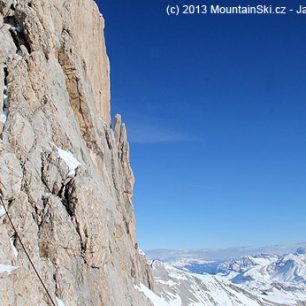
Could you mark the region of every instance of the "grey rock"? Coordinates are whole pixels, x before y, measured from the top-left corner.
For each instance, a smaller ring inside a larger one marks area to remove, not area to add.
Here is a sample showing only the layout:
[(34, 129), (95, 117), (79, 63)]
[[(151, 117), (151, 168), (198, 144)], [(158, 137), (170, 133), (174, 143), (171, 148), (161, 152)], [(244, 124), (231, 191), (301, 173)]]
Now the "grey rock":
[[(90, 0), (52, 1), (26, 0), (0, 1), (0, 113), (4, 112), (4, 89), (6, 85), (9, 105), (7, 119), (0, 125), (0, 191), (11, 218), (35, 266), (39, 272), (54, 301), (58, 298), (67, 306), (82, 305), (90, 306), (107, 305), (123, 306), (128, 305), (141, 306), (152, 305), (135, 287), (140, 281), (150, 288), (154, 287), (151, 272), (145, 257), (139, 254), (136, 242), (133, 196), (134, 177), (129, 163), (129, 148), (125, 125), (117, 118), (113, 130), (110, 123), (109, 63), (105, 48), (103, 29), (104, 22), (94, 1)], [(50, 301), (38, 280), (18, 239), (13, 250), (9, 239), (16, 236), (6, 215), (0, 216), (0, 264), (18, 267), (10, 273), (0, 273), (0, 305), (50, 305)], [(59, 149), (66, 153), (64, 158), (60, 156)], [(71, 171), (71, 162), (78, 163)]]

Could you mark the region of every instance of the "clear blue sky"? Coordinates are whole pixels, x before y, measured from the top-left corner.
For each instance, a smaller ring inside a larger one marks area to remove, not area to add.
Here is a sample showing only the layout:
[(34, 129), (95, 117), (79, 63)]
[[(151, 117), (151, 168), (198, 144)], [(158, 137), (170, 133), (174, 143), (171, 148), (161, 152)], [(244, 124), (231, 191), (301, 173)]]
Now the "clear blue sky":
[[(278, 243), (285, 244), (306, 240), (306, 56), (306, 16), (199, 16), (169, 17), (164, 14), (165, 0), (106, 0), (98, 1), (106, 20), (107, 48), (111, 63), (112, 114), (121, 113), (127, 126), (131, 147), (131, 160), (136, 178), (134, 205), (136, 214), (138, 240), (142, 249), (161, 248), (192, 248), (223, 247), (244, 245), (253, 246)], [(278, 2), (295, 5), (295, 1)], [(241, 0), (240, 4), (256, 3)], [(234, 1), (219, 1), (225, 5)]]

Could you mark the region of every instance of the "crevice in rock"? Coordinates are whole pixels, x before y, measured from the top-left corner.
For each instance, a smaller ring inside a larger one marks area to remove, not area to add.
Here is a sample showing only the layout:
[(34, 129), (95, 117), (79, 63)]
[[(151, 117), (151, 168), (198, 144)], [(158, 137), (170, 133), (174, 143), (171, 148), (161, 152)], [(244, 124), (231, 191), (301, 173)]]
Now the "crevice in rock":
[(129, 223), (126, 219), (125, 217), (123, 218), (126, 230), (126, 232), (130, 237), (130, 232)]
[(45, 187), (45, 193), (50, 192), (52, 192), (49, 187), (45, 179), (44, 174), (44, 170), (45, 166), (43, 156), (41, 157), (42, 159), (40, 171), (40, 175), (41, 181)]
[[(45, 205), (44, 203), (44, 207), (42, 211), (41, 210), (40, 211), (38, 207), (34, 206), (35, 214), (32, 214), (33, 218), (35, 221), (38, 227), (38, 233), (40, 233), (41, 225), (42, 227), (43, 220), (42, 216), (44, 215), (44, 211)], [(45, 200), (44, 201), (45, 203)]]
[(119, 187), (117, 185), (117, 178), (116, 180), (117, 175), (115, 169), (116, 169), (115, 166), (115, 162), (113, 154), (112, 154), (111, 158), (112, 174), (112, 182), (114, 187), (116, 191), (119, 191)]
[(61, 197), (63, 205), (64, 205), (67, 211), (68, 215), (72, 218), (74, 215), (73, 211), (72, 211), (70, 206), (69, 203), (70, 199), (69, 198), (69, 182), (67, 185), (63, 184), (62, 187), (61, 192), (60, 190), (59, 196)]
[(135, 278), (136, 276), (136, 270), (134, 262), (131, 260), (131, 267), (130, 274), (132, 278)]
[(7, 83), (8, 74), (7, 67), (4, 67), (3, 73), (4, 75), (4, 80), (3, 85), (4, 83), (3, 92), (3, 104), (2, 111), (0, 115), (0, 122), (4, 124), (6, 123), (9, 112), (9, 106), (8, 89), (8, 81)]
[[(80, 247), (82, 260), (86, 263), (85, 257), (86, 249), (86, 240), (84, 243), (84, 239), (82, 237), (82, 232), (80, 223), (78, 221), (76, 216), (74, 212), (74, 196), (75, 188), (73, 184), (73, 180), (70, 180), (68, 183), (63, 185), (61, 191), (59, 195), (62, 201), (62, 202), (66, 209), (74, 224), (75, 224), (75, 228), (80, 240)], [(87, 236), (88, 235), (85, 229), (85, 236)]]
[(11, 27), (15, 27), (16, 25), (16, 21), (14, 16), (7, 16), (3, 18), (3, 22), (6, 24), (10, 25)]
[(86, 242), (84, 242), (82, 238), (80, 225), (77, 219), (78, 218), (75, 218), (76, 230), (79, 236), (80, 240), (81, 256), (85, 264), (86, 264), (86, 258), (85, 260), (86, 250)]
[(21, 46), (23, 46), (27, 49), (28, 53), (31, 53), (31, 49), (30, 45), (26, 36), (22, 30), (22, 26), (20, 25), (15, 17), (16, 16), (6, 16), (8, 17), (4, 17), (4, 23), (10, 25), (9, 31), (13, 40), (17, 50), (17, 54), (19, 54), (21, 51)]
[(19, 52), (21, 49), (22, 44), (26, 49), (27, 49), (28, 53), (31, 53), (31, 49), (30, 45), (27, 40), (27, 38), (24, 34), (23, 32), (17, 30), (19, 29), (17, 27), (16, 30), (11, 29), (10, 32), (17, 48)]
[(14, 234), (14, 235), (10, 237), (11, 241), (12, 241), (12, 245), (16, 248), (16, 234)]
[(8, 79), (8, 71), (6, 65), (4, 68), (4, 85), (7, 86), (8, 84), (7, 77)]
[(108, 131), (107, 128), (104, 128), (106, 140), (109, 150), (112, 150), (112, 145), (110, 136)]
[(110, 242), (108, 248), (109, 249), (109, 253), (112, 254), (113, 254), (113, 252)]
[(148, 284), (148, 288), (152, 290), (153, 290), (152, 281), (150, 277), (150, 275), (147, 269), (145, 272), (147, 284)]
[(58, 55), (59, 64), (60, 64), (65, 75), (66, 83), (66, 87), (69, 97), (71, 106), (77, 118), (80, 129), (82, 136), (85, 141), (87, 147), (92, 151), (103, 159), (104, 155), (95, 138), (93, 134), (94, 129), (93, 120), (90, 110), (86, 101), (85, 93), (81, 79), (78, 73), (77, 65), (76, 64), (74, 58), (76, 56), (73, 51), (69, 30), (65, 29), (62, 33), (62, 45)]

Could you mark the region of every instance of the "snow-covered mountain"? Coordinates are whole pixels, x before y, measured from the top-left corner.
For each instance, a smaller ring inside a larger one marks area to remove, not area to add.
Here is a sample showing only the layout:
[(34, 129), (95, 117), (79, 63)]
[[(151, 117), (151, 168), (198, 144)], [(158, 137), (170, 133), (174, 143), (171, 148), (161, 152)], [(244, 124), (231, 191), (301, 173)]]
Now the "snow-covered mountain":
[(279, 284), (271, 287), (270, 290), (261, 291), (261, 289), (245, 287), (241, 285), (231, 283), (231, 281), (219, 275), (215, 276), (207, 274), (203, 275), (193, 273), (181, 270), (160, 262), (156, 260), (152, 265), (155, 281), (155, 287), (154, 292), (142, 284), (135, 287), (140, 291), (152, 302), (154, 306), (281, 306), (306, 305), (306, 292), (305, 287), (297, 288), (284, 287)]
[(202, 258), (181, 258), (169, 259), (167, 263), (162, 263), (156, 259), (152, 264), (155, 279), (157, 284), (155, 289), (167, 305), (211, 306), (212, 305), (220, 306), (243, 305), (280, 305), (284, 306), (295, 305), (306, 305), (306, 259), (305, 248), (299, 248), (298, 250), (285, 255), (271, 254), (259, 254), (243, 256), (239, 258), (221, 261), (206, 260)]
[(254, 282), (264, 284), (276, 282), (295, 284), (306, 284), (306, 258), (305, 251), (299, 250), (299, 251), (282, 256), (270, 255), (266, 255), (262, 254), (260, 255), (246, 256), (239, 259), (236, 259), (220, 264), (217, 269), (219, 275), (222, 275), (230, 280), (234, 283), (241, 284), (251, 284)]

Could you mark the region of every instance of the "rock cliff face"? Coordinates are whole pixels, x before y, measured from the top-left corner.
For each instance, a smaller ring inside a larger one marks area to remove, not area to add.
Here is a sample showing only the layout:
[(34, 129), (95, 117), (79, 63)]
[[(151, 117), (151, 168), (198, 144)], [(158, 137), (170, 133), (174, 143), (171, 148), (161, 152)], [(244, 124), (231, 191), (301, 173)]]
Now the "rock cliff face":
[(145, 259), (139, 252), (136, 242), (134, 213), (132, 200), (134, 179), (129, 162), (129, 149), (125, 126), (117, 115), (112, 130), (110, 115), (109, 65), (103, 37), (104, 21), (93, 0), (0, 0), (0, 191), (9, 214), (17, 230), (17, 234), (13, 229), (3, 208), (0, 204), (0, 305), (52, 305), (37, 278), (16, 235), (20, 236), (52, 298), (59, 305), (92, 305), (141, 306), (150, 305), (149, 301), (134, 287), (140, 282), (152, 288), (152, 276)]

